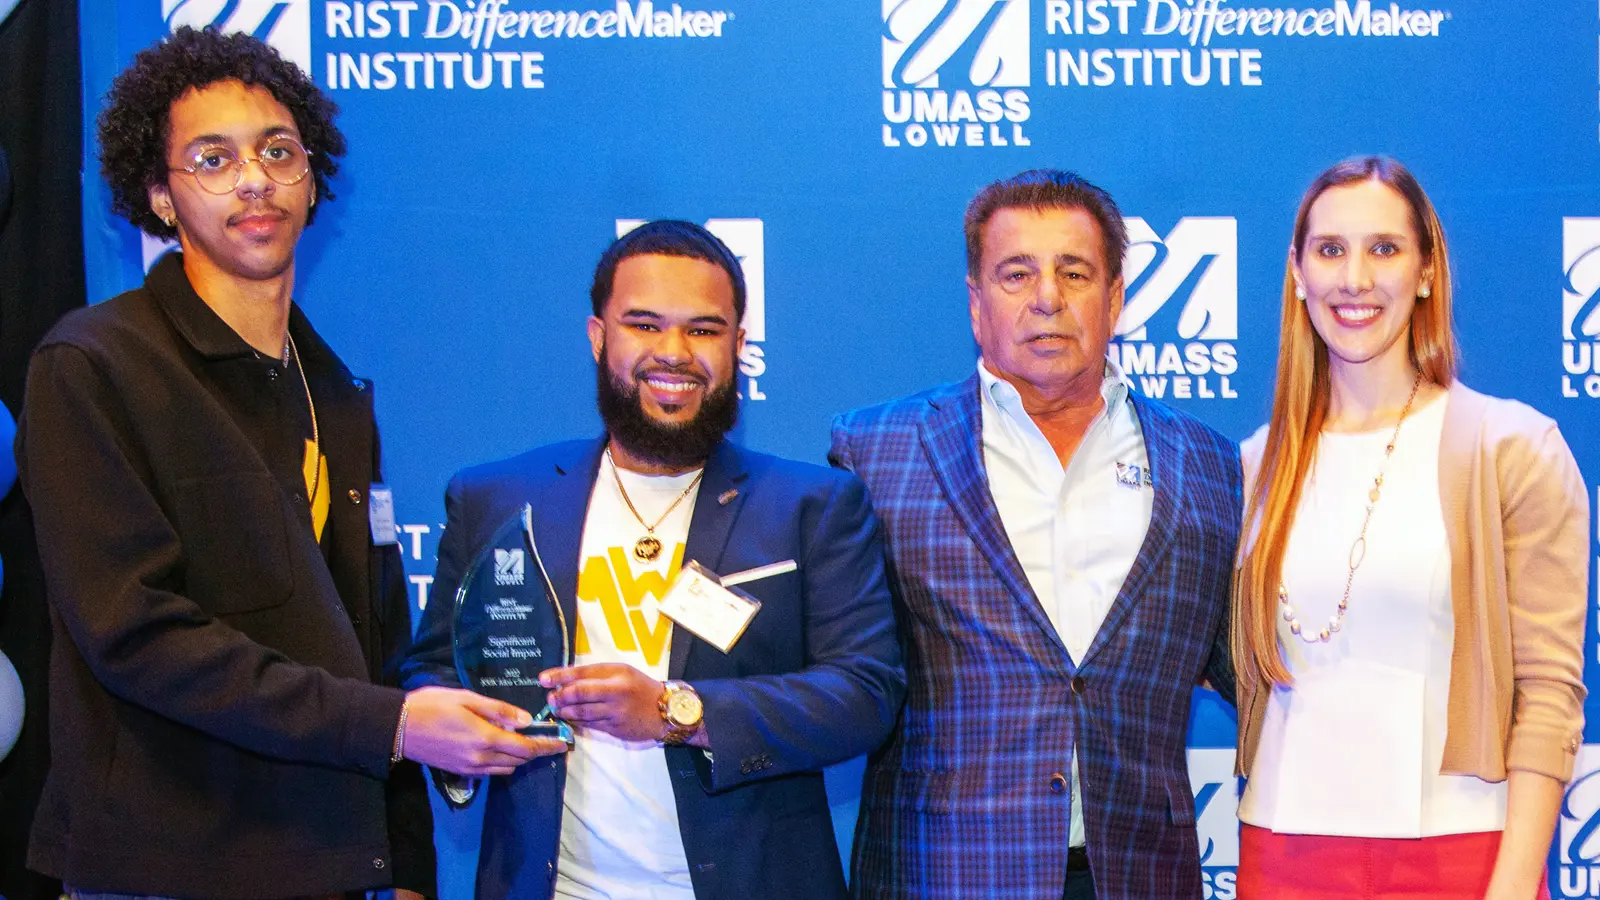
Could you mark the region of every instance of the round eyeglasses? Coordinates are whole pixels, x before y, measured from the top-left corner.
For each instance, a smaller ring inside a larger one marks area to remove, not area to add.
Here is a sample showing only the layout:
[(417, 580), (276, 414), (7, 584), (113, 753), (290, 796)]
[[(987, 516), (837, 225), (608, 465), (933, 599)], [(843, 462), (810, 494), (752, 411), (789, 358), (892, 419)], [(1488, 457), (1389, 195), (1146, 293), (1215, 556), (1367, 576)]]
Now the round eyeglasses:
[(297, 141), (287, 136), (278, 136), (270, 139), (261, 146), (256, 156), (240, 158), (227, 148), (214, 146), (205, 148), (195, 154), (190, 165), (168, 171), (192, 174), (201, 188), (210, 193), (220, 195), (232, 192), (240, 184), (246, 164), (252, 161), (259, 162), (266, 175), (280, 185), (291, 186), (300, 182), (308, 174), (310, 152)]

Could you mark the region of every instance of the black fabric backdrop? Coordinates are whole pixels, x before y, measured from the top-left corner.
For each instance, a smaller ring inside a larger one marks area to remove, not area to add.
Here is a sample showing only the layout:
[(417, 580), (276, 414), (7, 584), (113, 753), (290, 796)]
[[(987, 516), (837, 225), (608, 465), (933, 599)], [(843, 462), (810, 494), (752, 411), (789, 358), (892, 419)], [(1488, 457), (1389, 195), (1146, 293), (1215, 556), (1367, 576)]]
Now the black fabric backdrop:
[[(81, 225), (81, 86), (77, 3), (73, 0), (23, 0), (0, 27), (0, 151), (9, 167), (10, 203), (0, 203), (0, 399), (12, 412), (20, 408), (29, 353), (62, 313), (86, 303)], [(49, 621), (29, 513), (20, 491), (13, 489), (0, 502), (0, 558), (5, 570), (0, 602), (0, 646), (22, 676), (27, 705), (25, 724), (17, 745), (0, 766), (0, 894), (7, 900), (55, 898), (60, 885), (26, 871), (23, 865), (28, 832), (48, 758), (45, 693), (49, 645)]]

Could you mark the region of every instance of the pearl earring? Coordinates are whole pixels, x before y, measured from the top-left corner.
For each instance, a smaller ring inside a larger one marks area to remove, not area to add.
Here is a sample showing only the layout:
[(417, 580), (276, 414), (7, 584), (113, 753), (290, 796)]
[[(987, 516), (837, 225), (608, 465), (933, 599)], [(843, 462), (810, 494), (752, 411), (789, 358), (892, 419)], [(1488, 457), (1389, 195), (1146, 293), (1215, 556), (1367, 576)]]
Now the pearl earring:
[(1431, 295), (1431, 288), (1427, 285), (1422, 285), (1417, 292), (1418, 299), (1428, 299)]
[(1298, 282), (1296, 282), (1294, 292), (1296, 298), (1301, 301), (1305, 301), (1307, 298), (1307, 294), (1304, 287)]

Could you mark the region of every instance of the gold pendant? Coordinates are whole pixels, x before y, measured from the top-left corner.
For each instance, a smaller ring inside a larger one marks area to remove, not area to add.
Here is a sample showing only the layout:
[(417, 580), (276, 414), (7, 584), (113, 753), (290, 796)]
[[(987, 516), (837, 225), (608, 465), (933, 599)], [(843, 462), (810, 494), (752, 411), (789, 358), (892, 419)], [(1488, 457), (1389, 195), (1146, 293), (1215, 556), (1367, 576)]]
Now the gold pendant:
[(649, 562), (654, 561), (660, 554), (662, 547), (661, 542), (653, 536), (648, 535), (637, 540), (633, 549), (634, 555), (642, 561)]

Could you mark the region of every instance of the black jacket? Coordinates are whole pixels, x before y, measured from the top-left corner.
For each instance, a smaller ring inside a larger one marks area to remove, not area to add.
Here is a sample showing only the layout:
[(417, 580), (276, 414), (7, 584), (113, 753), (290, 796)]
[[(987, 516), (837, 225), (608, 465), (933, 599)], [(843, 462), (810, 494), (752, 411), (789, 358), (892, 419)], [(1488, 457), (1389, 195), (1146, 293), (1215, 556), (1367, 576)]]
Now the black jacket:
[(411, 642), (408, 597), (398, 547), (373, 545), (367, 514), (368, 490), (379, 474), (371, 386), (350, 373), (295, 308), (290, 323), (315, 399), (332, 493), (322, 547), (311, 532), (304, 479), (293, 478), (299, 437), (289, 423), (306, 401), (298, 375), (257, 354), (194, 293), (175, 253), (155, 265), (142, 288), (68, 315), (46, 336), (32, 360), (17, 442), (23, 487), (33, 508), (55, 630), (50, 685), (52, 761), (32, 833), (28, 865), (86, 890), (250, 900), (395, 885), (434, 894), (431, 819), (419, 768), (409, 762), (390, 770), (389, 760), (402, 699), (393, 670)]

